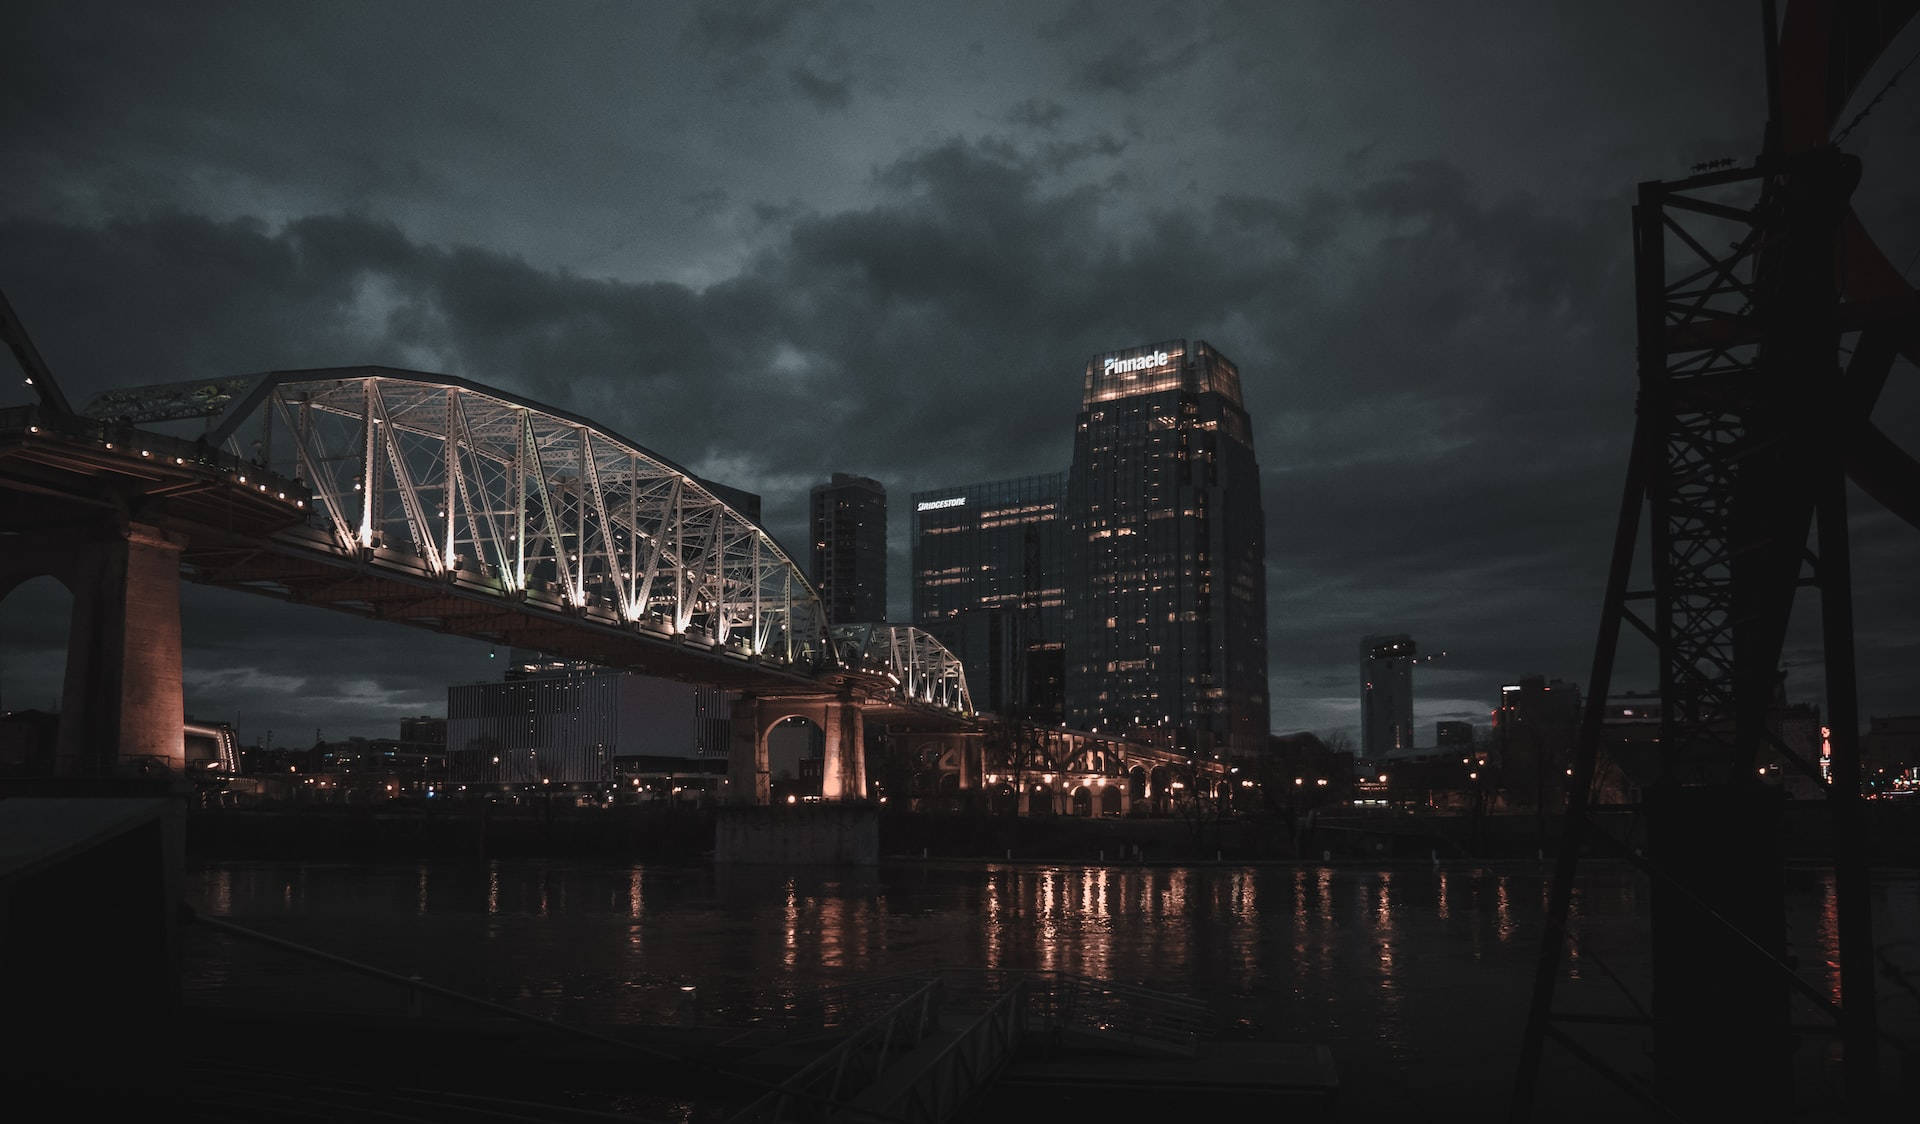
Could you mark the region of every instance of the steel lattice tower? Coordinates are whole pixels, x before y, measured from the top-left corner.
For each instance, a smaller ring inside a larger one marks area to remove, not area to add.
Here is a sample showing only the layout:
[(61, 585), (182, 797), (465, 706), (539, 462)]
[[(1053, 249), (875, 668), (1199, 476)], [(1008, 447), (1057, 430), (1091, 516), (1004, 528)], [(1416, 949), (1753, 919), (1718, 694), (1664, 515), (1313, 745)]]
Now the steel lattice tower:
[[(1668, 1119), (1784, 1119), (1793, 1111), (1789, 996), (1800, 995), (1831, 1016), (1843, 1048), (1847, 1111), (1878, 1106), (1878, 1042), (1860, 780), (1846, 481), (1920, 528), (1920, 466), (1872, 425), (1871, 410), (1898, 354), (1920, 363), (1920, 299), (1869, 238), (1848, 205), (1862, 165), (1829, 140), (1855, 87), (1920, 5), (1913, 0), (1796, 0), (1783, 26), (1765, 3), (1771, 117), (1764, 154), (1748, 166), (1707, 168), (1684, 180), (1641, 184), (1634, 219), (1639, 396), (1636, 429), (1513, 1105), (1516, 1121), (1530, 1117), (1545, 1044), (1550, 1039)], [(1825, 784), (1820, 770), (1768, 729), (1767, 717), (1795, 595), (1801, 585), (1819, 589), (1833, 771), (1825, 802), (1833, 818), (1841, 1003), (1798, 975), (1785, 954), (1779, 794), (1757, 783), (1755, 763), (1764, 748)], [(1652, 882), (1652, 1002), (1643, 1004), (1617, 976), (1634, 1014), (1559, 1011), (1554, 1006), (1582, 849), (1627, 860)], [(1621, 832), (1597, 816), (1591, 803), (1612, 670), (1624, 626), (1651, 642), (1658, 653), (1661, 703), (1660, 778)], [(1645, 1087), (1613, 1068), (1584, 1036), (1597, 1024), (1641, 1024), (1652, 1031), (1657, 1079)], [(1651, 575), (1650, 588), (1629, 588), (1639, 560)], [(1644, 557), (1637, 539), (1643, 518), (1650, 532)]]

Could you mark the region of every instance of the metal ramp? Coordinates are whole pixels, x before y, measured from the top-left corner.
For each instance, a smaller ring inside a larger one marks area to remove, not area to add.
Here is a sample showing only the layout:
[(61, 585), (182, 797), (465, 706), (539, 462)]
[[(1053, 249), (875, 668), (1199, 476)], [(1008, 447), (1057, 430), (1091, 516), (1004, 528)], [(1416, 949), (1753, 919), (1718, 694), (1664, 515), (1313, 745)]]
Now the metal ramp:
[(971, 1018), (943, 1012), (947, 989), (938, 978), (924, 981), (910, 995), (839, 1042), (730, 1118), (729, 1124), (810, 1124), (814, 1122), (883, 1120), (935, 1124), (946, 1121), (994, 1079), (1024, 1037), (1025, 1006), (1019, 985), (997, 998), (985, 1012)]
[(762, 1064), (784, 1056), (801, 1065), (793, 1075), (734, 1115), (728, 1124), (803, 1124), (874, 1121), (943, 1124), (994, 1084), (1025, 1045), (1038, 1036), (1046, 1045), (1089, 1048), (1110, 1053), (1171, 1060), (1195, 1058), (1208, 1015), (1204, 1004), (1182, 997), (1069, 973), (1041, 971), (948, 970), (933, 977), (892, 977), (875, 983), (910, 991), (899, 1001), (821, 1053), (807, 1055), (788, 1046), (759, 1057)]

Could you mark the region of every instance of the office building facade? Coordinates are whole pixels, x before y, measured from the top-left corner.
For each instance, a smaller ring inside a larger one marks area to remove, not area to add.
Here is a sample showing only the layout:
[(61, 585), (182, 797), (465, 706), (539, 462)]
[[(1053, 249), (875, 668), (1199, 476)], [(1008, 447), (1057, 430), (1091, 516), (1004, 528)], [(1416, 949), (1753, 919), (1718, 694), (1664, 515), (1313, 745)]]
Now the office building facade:
[(1066, 474), (1057, 473), (925, 491), (913, 494), (911, 622), (934, 635), (963, 661), (975, 707), (1002, 716), (1054, 722), (1063, 721), (1066, 555)]
[(887, 619), (886, 571), (887, 567), (886, 490), (877, 480), (835, 472), (829, 482), (810, 489), (810, 574), (830, 624), (878, 623)]
[(1069, 541), (1066, 721), (1073, 726), (1135, 730), (1204, 752), (1250, 756), (1263, 752), (1269, 736), (1264, 525), (1259, 475), (1237, 370), (1231, 361), (1202, 341), (1175, 341), (1096, 355), (1087, 362), (1068, 485)]
[(1368, 760), (1383, 759), (1390, 753), (1412, 749), (1414, 744), (1412, 668), (1417, 654), (1417, 645), (1407, 634), (1365, 636), (1360, 644), (1360, 668), (1362, 731), (1361, 757)]

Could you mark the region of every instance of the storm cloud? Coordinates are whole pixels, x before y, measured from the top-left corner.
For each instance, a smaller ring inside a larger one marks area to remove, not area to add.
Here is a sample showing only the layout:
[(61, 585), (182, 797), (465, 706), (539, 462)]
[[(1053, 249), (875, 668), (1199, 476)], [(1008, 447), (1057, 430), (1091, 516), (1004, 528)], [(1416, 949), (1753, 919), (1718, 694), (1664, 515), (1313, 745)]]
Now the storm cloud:
[[(1358, 637), (1402, 629), (1448, 657), (1422, 673), (1420, 721), (1477, 713), (1522, 672), (1585, 679), (1633, 414), (1628, 212), (1635, 180), (1684, 174), (1686, 160), (1751, 149), (1760, 125), (1756, 56), (1661, 68), (1686, 45), (1751, 30), (1695, 15), (1656, 42), (1628, 14), (1529, 10), (1501, 29), (1512, 52), (1495, 68), (1485, 27), (1435, 23), (1426, 5), (1365, 26), (1343, 6), (1063, 7), (1035, 18), (927, 13), (919, 24), (884, 6), (725, 4), (631, 10), (411, 4), (385, 9), (190, 8), (169, 21), (112, 6), (29, 5), (23, 34), (1, 50), (9, 122), (0, 151), (23, 174), (0, 186), (0, 280), (75, 400), (110, 386), (279, 368), (375, 363), (458, 374), (587, 416), (707, 476), (763, 494), (769, 530), (801, 543), (806, 488), (837, 470), (878, 477), (892, 498), (894, 616), (905, 619), (908, 497), (912, 490), (1065, 468), (1087, 354), (1170, 337), (1207, 338), (1240, 364), (1264, 477), (1275, 730), (1353, 728)], [(484, 645), (385, 630), (344, 617), (197, 589), (188, 596), (189, 709), (261, 729), (390, 734), (392, 717), (436, 709), (445, 682), (491, 673)], [(1863, 656), (1865, 709), (1912, 708), (1919, 603), (1901, 575), (1911, 537), (1862, 499), (1858, 533)], [(9, 598), (4, 690), (10, 706), (59, 690), (35, 656), (57, 650), (56, 621)], [(1920, 427), (1914, 393), (1891, 390), (1880, 420), (1895, 435)]]

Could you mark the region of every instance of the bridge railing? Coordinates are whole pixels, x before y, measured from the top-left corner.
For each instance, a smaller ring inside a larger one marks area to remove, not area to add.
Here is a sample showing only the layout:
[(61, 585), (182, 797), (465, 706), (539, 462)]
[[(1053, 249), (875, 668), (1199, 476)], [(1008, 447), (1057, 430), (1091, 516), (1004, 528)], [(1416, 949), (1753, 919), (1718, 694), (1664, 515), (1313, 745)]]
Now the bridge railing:
[(884, 1101), (864, 1106), (913, 1124), (945, 1124), (993, 1081), (1021, 1047), (1028, 1023), (1028, 1002), (1024, 981), (1016, 981), (921, 1071), (912, 1075), (901, 1093)]
[(787, 1079), (780, 1087), (760, 1097), (729, 1119), (729, 1124), (807, 1124), (828, 1119), (876, 1081), (889, 1066), (917, 1047), (938, 1026), (944, 990), (940, 980), (929, 980), (910, 995)]
[(0, 435), (31, 440), (37, 436), (59, 437), (88, 443), (132, 459), (148, 460), (180, 469), (200, 469), (227, 476), (232, 482), (293, 503), (298, 509), (309, 510), (312, 491), (304, 480), (273, 471), (265, 465), (234, 455), (203, 440), (192, 440), (141, 429), (128, 422), (54, 413), (35, 405), (0, 408)]

